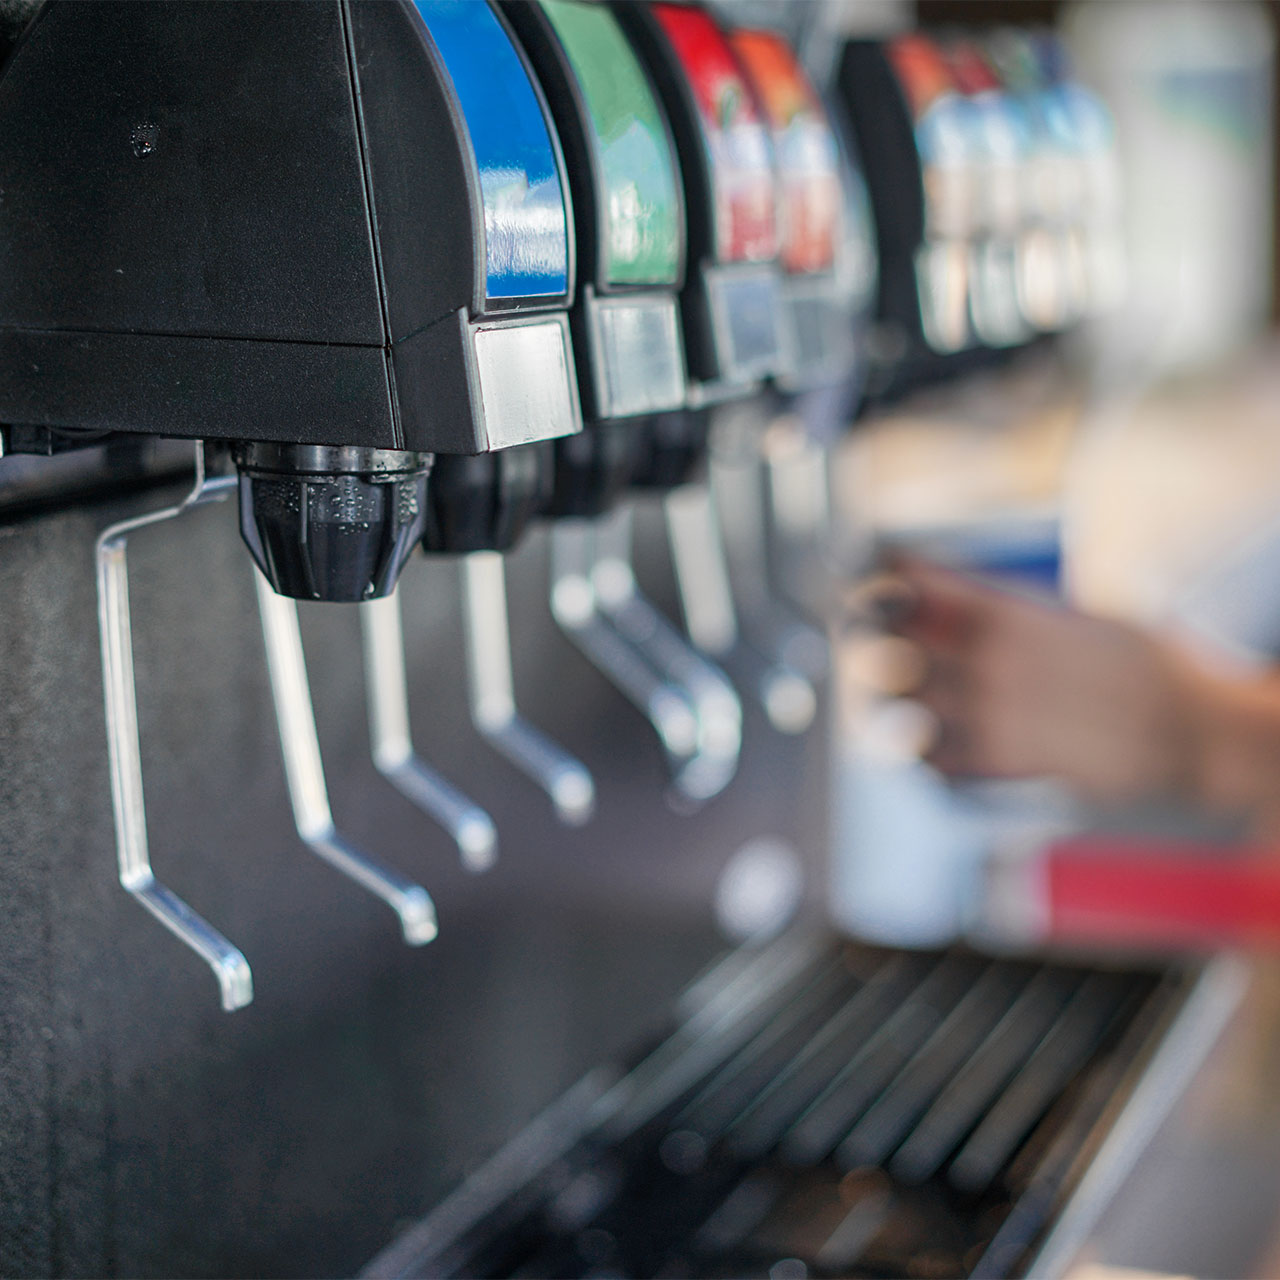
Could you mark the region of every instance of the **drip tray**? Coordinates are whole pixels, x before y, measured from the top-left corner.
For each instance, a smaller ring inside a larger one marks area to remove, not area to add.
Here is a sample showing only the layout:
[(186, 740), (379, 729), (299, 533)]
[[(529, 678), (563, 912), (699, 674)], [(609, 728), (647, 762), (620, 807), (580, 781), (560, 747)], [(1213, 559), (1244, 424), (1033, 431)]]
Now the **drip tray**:
[(1197, 969), (1109, 969), (984, 957), (967, 951), (895, 952), (814, 939), (785, 938), (763, 951), (736, 953), (689, 989), (676, 1007), (672, 1034), (632, 1064), (591, 1074), (449, 1198), (370, 1263), (365, 1276), (558, 1277), (680, 1277), (993, 1276), (1019, 1273), (1045, 1237), (1197, 979)]

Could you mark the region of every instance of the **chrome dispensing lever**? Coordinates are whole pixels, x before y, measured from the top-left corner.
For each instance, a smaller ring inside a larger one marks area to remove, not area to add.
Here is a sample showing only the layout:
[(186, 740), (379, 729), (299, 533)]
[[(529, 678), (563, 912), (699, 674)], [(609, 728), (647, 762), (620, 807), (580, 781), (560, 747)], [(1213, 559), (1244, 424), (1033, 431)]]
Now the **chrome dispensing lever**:
[(461, 572), (470, 708), (474, 726), (496, 749), (547, 793), (561, 821), (573, 826), (588, 822), (595, 807), (595, 788), (591, 774), (583, 765), (518, 715), (514, 698), (504, 564), (500, 552), (479, 550), (462, 556)]
[(731, 584), (744, 637), (757, 651), (814, 683), (826, 677), (829, 663), (826, 635), (801, 614), (793, 600), (775, 590), (769, 488), (772, 468), (767, 467), (765, 439), (753, 424), (741, 433), (722, 432), (711, 454), (712, 484), (718, 497), (717, 510), (723, 529)]
[(773, 596), (787, 601), (805, 618), (829, 617), (839, 594), (839, 584), (865, 570), (870, 551), (867, 534), (842, 517), (835, 502), (833, 464), (837, 442), (823, 443), (813, 437), (798, 416), (788, 414), (774, 420), (763, 452), (766, 490), (767, 539), (771, 554), (766, 562)]
[(399, 595), (397, 591), (382, 599), (360, 605), (371, 744), (375, 766), (402, 794), (448, 831), (457, 845), (464, 868), (480, 873), (493, 865), (497, 854), (497, 832), (489, 813), (459, 791), (415, 753), (410, 728), (402, 617)]
[(716, 659), (749, 688), (775, 729), (787, 733), (800, 733), (809, 727), (817, 711), (817, 696), (812, 682), (796, 669), (762, 656), (742, 638), (712, 490), (708, 485), (688, 484), (671, 491), (664, 499), (664, 511), (675, 574), (688, 633), (696, 647)]
[(593, 579), (595, 524), (585, 519), (562, 519), (551, 527), (551, 613), (563, 632), (627, 699), (641, 711), (651, 723), (677, 773), (698, 750), (699, 722), (688, 699), (675, 685), (661, 676), (601, 618)]
[(422, 945), (436, 938), (437, 923), (433, 901), (425, 889), (380, 864), (350, 843), (336, 828), (331, 813), (311, 698), (295, 601), (277, 594), (261, 574), (255, 572), (255, 583), (285, 771), (297, 833), (313, 852), (389, 905), (398, 915), (404, 939), (409, 945)]
[(195, 482), (188, 496), (175, 506), (112, 524), (100, 534), (96, 546), (96, 571), (105, 714), (117, 854), (120, 883), (164, 925), (209, 965), (218, 981), (223, 1009), (230, 1012), (248, 1005), (253, 999), (252, 973), (243, 953), (155, 877), (150, 861), (146, 825), (127, 570), (127, 542), (130, 535), (143, 528), (170, 520), (197, 506), (224, 499), (237, 487), (236, 473), (220, 474), (202, 442), (195, 442)]
[(724, 789), (736, 773), (742, 742), (742, 709), (738, 695), (726, 675), (703, 653), (698, 651), (638, 589), (632, 562), (632, 511), (626, 506), (596, 524), (591, 583), (600, 610), (620, 635), (685, 695), (697, 714), (697, 750), (676, 777), (677, 792), (687, 801), (706, 801)]

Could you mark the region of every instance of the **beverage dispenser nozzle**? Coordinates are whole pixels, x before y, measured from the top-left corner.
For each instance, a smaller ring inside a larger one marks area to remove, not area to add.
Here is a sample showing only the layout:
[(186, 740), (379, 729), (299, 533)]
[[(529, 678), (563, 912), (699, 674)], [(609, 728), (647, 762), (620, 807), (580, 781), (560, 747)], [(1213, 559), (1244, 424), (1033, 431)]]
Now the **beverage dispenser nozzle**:
[(733, 685), (705, 648), (692, 644), (638, 588), (632, 562), (632, 511), (624, 507), (598, 527), (591, 579), (600, 610), (614, 628), (688, 696), (697, 714), (696, 750), (674, 776), (672, 801), (678, 805), (702, 803), (723, 791), (736, 773), (742, 745), (742, 704)]
[(258, 567), (276, 591), (290, 598), (357, 602), (388, 596), (422, 533), (426, 512), (425, 491), (432, 458), (428, 453), (360, 447), (299, 445), (249, 442), (234, 450), (239, 476), (241, 533)]
[(776, 731), (795, 735), (808, 729), (817, 712), (817, 694), (812, 681), (795, 668), (765, 657), (743, 639), (713, 492), (708, 486), (687, 484), (670, 492), (663, 501), (673, 563), (686, 626), (695, 645), (724, 665), (750, 691)]
[[(148, 850), (128, 583), (127, 540), (135, 531), (179, 517), (199, 506), (226, 499), (238, 488), (244, 502), (245, 474), (230, 467), (227, 447), (195, 442), (195, 481), (189, 494), (177, 505), (122, 521), (105, 528), (95, 544), (105, 717), (120, 884), (211, 967), (218, 981), (223, 1009), (230, 1012), (248, 1005), (254, 996), (251, 970), (242, 952), (154, 876)], [(297, 830), (308, 846), (343, 872), (383, 898), (398, 912), (406, 941), (418, 946), (436, 935), (435, 907), (425, 889), (386, 869), (348, 843), (334, 828), (328, 802), (294, 604), (255, 572), (277, 718)], [(410, 523), (421, 526), (420, 502)]]
[(792, 598), (775, 589), (773, 519), (770, 484), (773, 471), (769, 456), (769, 433), (774, 424), (764, 427), (751, 423), (746, 439), (731, 442), (732, 426), (726, 424), (712, 453), (711, 470), (731, 580), (743, 631), (754, 649), (770, 657), (774, 663), (816, 684), (828, 675), (829, 656), (825, 633), (798, 609)]
[[(122, 885), (211, 966), (218, 978), (224, 1010), (234, 1011), (252, 1000), (252, 975), (243, 954), (153, 876), (148, 853), (132, 647), (126, 551), (128, 536), (142, 528), (175, 518), (198, 506), (227, 498), (237, 486), (237, 476), (226, 469), (226, 450), (196, 443), (196, 479), (192, 490), (179, 505), (113, 524), (100, 535), (97, 545), (97, 576), (105, 708), (119, 872)], [(336, 830), (330, 811), (310, 696), (295, 603), (275, 590), (259, 572), (255, 574), (274, 703), (294, 817), (299, 835), (314, 852), (388, 903), (399, 916), (405, 941), (415, 946), (431, 941), (438, 932), (433, 902), (425, 889), (384, 867), (352, 845)]]
[(155, 877), (149, 857), (133, 655), (127, 555), (128, 538), (141, 529), (173, 519), (196, 507), (227, 498), (236, 485), (235, 475), (225, 473), (216, 459), (197, 441), (195, 455), (195, 482), (189, 494), (177, 505), (112, 524), (101, 533), (96, 544), (96, 576), (105, 715), (119, 879), (122, 886), (210, 966), (218, 982), (223, 1010), (231, 1012), (250, 1004), (254, 995), (250, 966), (240, 950)]
[(676, 684), (663, 678), (602, 616), (598, 575), (597, 522), (563, 517), (551, 528), (551, 563), (550, 608), (555, 621), (578, 648), (650, 722), (676, 772), (698, 751), (699, 720), (688, 698)]
[(703, 803), (722, 791), (736, 773), (741, 750), (742, 711), (740, 698), (711, 651), (690, 640), (640, 591), (632, 560), (632, 511), (626, 506), (589, 524), (563, 520), (552, 528), (551, 612), (567, 635), (615, 686), (650, 720), (667, 754), (672, 776), (671, 801), (678, 809)]
[[(769, 674), (759, 677), (769, 689), (790, 691), (780, 702), (776, 691), (764, 704), (771, 723), (782, 732), (798, 732), (807, 728), (817, 710), (817, 684), (827, 676), (829, 664), (827, 639), (823, 631), (806, 617), (790, 596), (775, 589), (770, 488), (771, 467), (765, 451), (767, 430), (750, 407), (726, 406), (711, 449), (710, 467), (725, 575), (735, 604), (736, 628), (742, 634), (744, 659), (751, 668), (763, 663)], [(739, 431), (746, 416), (745, 439)]]

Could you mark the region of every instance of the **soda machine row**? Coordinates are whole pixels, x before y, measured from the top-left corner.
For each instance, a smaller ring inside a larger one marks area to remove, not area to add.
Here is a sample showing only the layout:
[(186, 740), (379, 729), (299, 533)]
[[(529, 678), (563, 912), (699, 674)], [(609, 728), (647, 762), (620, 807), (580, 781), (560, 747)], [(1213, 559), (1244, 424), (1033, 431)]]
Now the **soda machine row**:
[[(119, 881), (214, 970), (226, 1010), (252, 1000), (250, 964), (234, 944), (153, 875), (147, 838), (126, 551), (133, 534), (233, 495), (255, 575), (274, 708), (297, 835), (316, 854), (392, 907), (411, 946), (430, 942), (438, 927), (429, 892), (342, 835), (330, 810), (296, 600), (358, 605), (371, 742), (377, 770), (447, 832), (471, 871), (492, 865), (499, 835), (489, 815), (417, 753), (409, 726), (406, 641), (395, 586), (416, 550), (459, 563), (472, 724), (574, 825), (591, 819), (595, 786), (589, 769), (518, 713), (502, 560), (536, 521), (550, 524), (549, 610), (561, 630), (653, 727), (669, 769), (668, 801), (691, 810), (721, 794), (736, 774), (746, 695), (779, 732), (802, 732), (814, 717), (827, 661), (820, 609), (772, 569), (777, 438), (809, 457), (818, 476), (804, 533), (819, 582), (838, 572), (823, 490), (826, 456), (863, 404), (1066, 329), (1111, 302), (1120, 284), (1114, 147), (1102, 105), (1072, 80), (1052, 36), (1002, 30), (986, 39), (914, 35), (845, 45), (830, 84), (817, 85), (777, 31), (733, 27), (702, 5), (551, 0), (410, 0), (238, 5), (45, 1), (0, 73), (0, 438), (4, 455), (66, 456), (119, 439), (192, 441), (196, 483), (181, 503), (109, 526), (96, 542), (99, 623)], [(642, 493), (661, 495), (685, 627), (640, 593), (632, 563), (629, 505)], [(720, 519), (737, 531), (727, 555)]]

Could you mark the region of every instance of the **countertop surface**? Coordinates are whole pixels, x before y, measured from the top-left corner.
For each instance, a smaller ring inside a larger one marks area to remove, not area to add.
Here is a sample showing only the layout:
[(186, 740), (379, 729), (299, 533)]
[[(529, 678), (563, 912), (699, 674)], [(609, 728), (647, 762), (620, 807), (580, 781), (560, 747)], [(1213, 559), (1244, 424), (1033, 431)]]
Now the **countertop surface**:
[(1280, 954), (1245, 958), (1247, 982), (1242, 999), (1184, 1094), (1178, 1098), (1095, 1225), (1067, 1274), (1073, 1277), (1097, 1276), (1099, 1268), (1119, 1268), (1170, 1275), (1246, 1278), (1280, 1276)]

